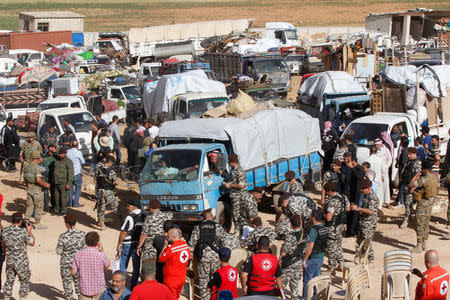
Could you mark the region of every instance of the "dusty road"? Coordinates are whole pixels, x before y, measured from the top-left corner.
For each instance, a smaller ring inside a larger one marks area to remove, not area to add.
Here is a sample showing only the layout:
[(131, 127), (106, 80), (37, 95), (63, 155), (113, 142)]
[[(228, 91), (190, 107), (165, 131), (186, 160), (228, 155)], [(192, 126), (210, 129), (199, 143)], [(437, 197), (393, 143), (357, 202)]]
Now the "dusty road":
[[(52, 300), (63, 299), (62, 286), (59, 271), (59, 258), (55, 251), (58, 235), (65, 231), (62, 217), (52, 216), (47, 214), (43, 216), (43, 223), (47, 225), (49, 229), (36, 231), (36, 246), (29, 248), (28, 253), (32, 272), (31, 281), (31, 291), (28, 299), (48, 299)], [(374, 264), (370, 265), (371, 280), (372, 286), (369, 292), (369, 299), (378, 299), (380, 295), (380, 281), (382, 269), (382, 261), (383, 253), (391, 249), (412, 247), (415, 242), (415, 233), (413, 228), (397, 229), (403, 209), (384, 209), (387, 219), (378, 226), (374, 242), (376, 259)], [(11, 214), (16, 211), (25, 211), (26, 190), (20, 182), (18, 173), (6, 173), (0, 171), (0, 190), (5, 198), (2, 208), (2, 223), (4, 227), (10, 225)], [(443, 224), (445, 217), (445, 207), (434, 213), (431, 222), (430, 246), (441, 251), (441, 265), (450, 270), (450, 241), (445, 240), (441, 237), (448, 231)], [(89, 189), (93, 179), (89, 176), (83, 176), (83, 188), (80, 203), (85, 206), (71, 211), (75, 213), (79, 220), (78, 229), (85, 231), (97, 230), (95, 223), (96, 216), (93, 210), (94, 204), (90, 197), (94, 192)], [(108, 226), (107, 230), (100, 233), (106, 253), (110, 259), (114, 259), (118, 235), (119, 221)], [(118, 187), (118, 195), (122, 204), (126, 204), (126, 200), (137, 196), (137, 186), (121, 182)], [(344, 243), (344, 257), (348, 260), (352, 259), (354, 252), (355, 238), (345, 238)], [(414, 266), (422, 270), (425, 268), (422, 254), (414, 254)], [(273, 226), (274, 214), (265, 211), (262, 215), (265, 224)], [(333, 290), (340, 288), (340, 271), (333, 283)], [(18, 284), (16, 280), (13, 296), (18, 299)], [(444, 202), (447, 196), (446, 192), (441, 191), (440, 197)], [(411, 287), (412, 294), (418, 279), (414, 278)], [(2, 277), (4, 282), (6, 278), (3, 267)], [(311, 194), (315, 200), (319, 199), (317, 194)], [(111, 271), (106, 273), (109, 280)]]

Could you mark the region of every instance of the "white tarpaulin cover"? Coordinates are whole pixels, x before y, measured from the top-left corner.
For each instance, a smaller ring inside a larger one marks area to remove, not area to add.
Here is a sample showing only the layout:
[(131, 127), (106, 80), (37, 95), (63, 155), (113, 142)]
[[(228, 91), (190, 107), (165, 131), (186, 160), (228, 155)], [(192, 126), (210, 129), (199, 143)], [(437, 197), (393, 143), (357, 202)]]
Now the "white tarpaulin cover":
[(158, 81), (156, 88), (149, 93), (147, 91), (151, 88), (144, 90), (143, 101), (144, 109), (147, 116), (150, 116), (162, 113), (167, 113), (172, 104), (173, 99), (177, 95), (188, 92), (210, 92), (223, 95), (225, 97), (227, 96), (225, 86), (222, 82), (211, 80), (208, 78), (204, 71), (200, 70), (195, 70), (184, 73), (172, 75), (163, 75)]
[(175, 138), (208, 139), (222, 141), (231, 141), (233, 150), (239, 156), (241, 166), (246, 170), (267, 164), (280, 159), (290, 158), (321, 150), (320, 128), (318, 120), (301, 111), (292, 109), (275, 108), (258, 112), (254, 117), (245, 120), (234, 118), (210, 119), (189, 119), (164, 122), (159, 131), (159, 138)]
[(447, 97), (446, 89), (450, 86), (450, 65), (438, 65), (434, 66), (424, 65), (418, 68), (412, 65), (408, 65), (406, 66), (388, 66), (383, 72), (384, 77), (391, 82), (401, 85), (405, 85), (408, 87), (415, 87), (417, 79), (416, 71), (419, 77), (419, 82), (427, 93), (432, 97)]
[(239, 19), (237, 20), (228, 20), (212, 21), (183, 24), (178, 24), (148, 27), (144, 28), (131, 28), (129, 32), (129, 39), (130, 43), (138, 43), (177, 40), (186, 40), (200, 38), (205, 38), (215, 36), (219, 36), (231, 34), (233, 31), (238, 32), (244, 32), (250, 27), (253, 21), (252, 19)]
[(301, 86), (298, 91), (301, 101), (307, 104), (311, 104), (311, 101), (317, 101), (322, 104), (322, 99), (324, 94), (354, 93), (362, 93), (366, 92), (366, 88), (359, 83), (353, 76), (346, 72), (342, 71), (327, 71), (325, 72), (321, 72), (306, 79)]

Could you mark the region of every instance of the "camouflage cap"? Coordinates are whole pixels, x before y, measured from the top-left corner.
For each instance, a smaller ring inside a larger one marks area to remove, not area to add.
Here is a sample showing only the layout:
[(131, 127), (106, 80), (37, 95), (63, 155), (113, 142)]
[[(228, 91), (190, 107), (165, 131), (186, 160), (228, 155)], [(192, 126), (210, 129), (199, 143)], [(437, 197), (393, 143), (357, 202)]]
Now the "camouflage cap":
[(27, 136), (29, 138), (36, 138), (36, 134), (33, 132), (29, 132)]
[(41, 153), (37, 150), (33, 150), (35, 151), (32, 151), (31, 155), (31, 159), (37, 159), (41, 158)]

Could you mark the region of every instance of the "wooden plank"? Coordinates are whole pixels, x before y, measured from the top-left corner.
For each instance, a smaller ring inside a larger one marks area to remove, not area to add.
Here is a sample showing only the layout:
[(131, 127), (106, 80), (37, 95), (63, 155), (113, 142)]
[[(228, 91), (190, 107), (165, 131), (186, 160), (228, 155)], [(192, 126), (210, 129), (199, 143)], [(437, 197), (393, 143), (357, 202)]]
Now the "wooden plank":
[(432, 126), (438, 124), (438, 123), (437, 116), (438, 118), (437, 111), (436, 98), (434, 98), (430, 97), (427, 93), (426, 98), (426, 103), (428, 122), (428, 126)]
[(407, 112), (406, 101), (406, 87), (404, 86), (388, 83), (383, 84), (383, 112), (396, 112), (405, 113)]

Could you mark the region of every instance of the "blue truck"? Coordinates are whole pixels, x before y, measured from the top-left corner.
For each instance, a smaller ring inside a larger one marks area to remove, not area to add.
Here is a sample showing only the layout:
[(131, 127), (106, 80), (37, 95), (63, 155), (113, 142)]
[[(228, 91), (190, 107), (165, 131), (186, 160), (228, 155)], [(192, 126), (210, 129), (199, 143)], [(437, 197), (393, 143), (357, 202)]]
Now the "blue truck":
[[(229, 192), (223, 185), (230, 171), (228, 164), (228, 155), (232, 153), (238, 154), (241, 166), (246, 170), (248, 191), (259, 185), (269, 190), (283, 181), (285, 171), (292, 170), (306, 182), (319, 183), (321, 179), (320, 130), (318, 120), (298, 110), (290, 109), (277, 108), (263, 111), (246, 120), (235, 118), (207, 119), (189, 119), (165, 122), (160, 129), (159, 137), (165, 145), (153, 151), (149, 157), (141, 175), (140, 184), (141, 203), (145, 209), (152, 198), (160, 200), (163, 210), (173, 211), (175, 219), (182, 222), (197, 222), (201, 220), (200, 214), (204, 209), (212, 208), (218, 222), (231, 223), (231, 217), (229, 209)], [(211, 156), (217, 156), (216, 162)]]

